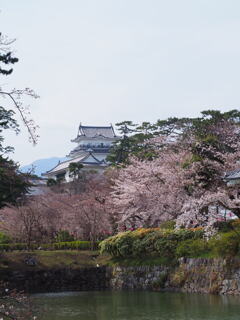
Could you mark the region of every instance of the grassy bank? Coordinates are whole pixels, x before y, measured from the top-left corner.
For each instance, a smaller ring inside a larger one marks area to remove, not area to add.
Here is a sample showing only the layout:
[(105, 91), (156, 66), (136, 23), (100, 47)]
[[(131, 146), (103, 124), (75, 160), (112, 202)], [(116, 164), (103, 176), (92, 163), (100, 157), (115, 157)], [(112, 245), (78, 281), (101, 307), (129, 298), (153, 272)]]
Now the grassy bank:
[[(99, 256), (99, 251), (91, 251), (83, 250), (85, 251), (71, 250), (45, 251), (38, 250), (29, 252), (25, 251), (17, 251), (7, 252), (1, 253), (0, 258), (0, 272), (8, 270), (15, 270), (22, 271), (32, 269), (54, 269), (69, 268), (74, 269), (86, 267), (96, 267), (96, 265), (104, 265), (108, 263), (109, 257), (103, 255)], [(36, 265), (31, 266), (26, 263), (29, 257), (33, 258), (36, 263)]]
[[(51, 251), (48, 244), (40, 250), (27, 251), (22, 249), (27, 245), (21, 245), (19, 250), (14, 250), (15, 246), (20, 244), (2, 244), (3, 248), (0, 254), (0, 270), (23, 270), (32, 268), (39, 269), (69, 268), (74, 269), (85, 267), (91, 267), (107, 265), (110, 266), (117, 265), (136, 266), (147, 265), (151, 266), (156, 265), (161, 265), (174, 266), (180, 257), (193, 258), (225, 258), (240, 257), (240, 220), (228, 222), (220, 223), (215, 227), (219, 230), (211, 239), (205, 239), (203, 228), (177, 230), (164, 228), (144, 228), (131, 231), (122, 232), (106, 239), (100, 243), (100, 252), (89, 250), (91, 243), (86, 241), (63, 242), (51, 244)], [(30, 266), (26, 261), (29, 257), (33, 258), (37, 265)], [(9, 251), (5, 251), (7, 246)]]

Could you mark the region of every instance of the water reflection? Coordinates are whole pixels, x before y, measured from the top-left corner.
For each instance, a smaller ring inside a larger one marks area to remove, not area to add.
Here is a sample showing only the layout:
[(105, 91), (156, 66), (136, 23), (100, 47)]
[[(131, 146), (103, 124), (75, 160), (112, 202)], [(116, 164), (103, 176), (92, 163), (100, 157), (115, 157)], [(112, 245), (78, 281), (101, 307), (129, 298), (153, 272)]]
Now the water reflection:
[(35, 295), (33, 297), (34, 301), (40, 308), (44, 308), (45, 312), (41, 319), (44, 320), (134, 320), (239, 320), (240, 308), (240, 297), (233, 297), (176, 293), (142, 292), (79, 292), (77, 293), (54, 293)]

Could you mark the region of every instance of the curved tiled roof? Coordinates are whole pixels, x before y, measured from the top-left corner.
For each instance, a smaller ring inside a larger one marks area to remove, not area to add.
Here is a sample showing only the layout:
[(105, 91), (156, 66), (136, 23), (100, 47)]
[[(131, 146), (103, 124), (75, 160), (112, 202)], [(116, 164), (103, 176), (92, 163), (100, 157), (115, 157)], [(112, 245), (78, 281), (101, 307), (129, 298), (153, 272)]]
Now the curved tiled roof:
[(72, 163), (82, 163), (83, 165), (87, 164), (88, 165), (95, 165), (93, 164), (100, 165), (106, 165), (106, 161), (103, 159), (104, 160), (100, 160), (96, 157), (90, 152), (77, 157), (60, 163), (56, 166), (42, 175), (46, 176), (50, 174), (59, 173), (59, 172), (67, 170), (69, 168), (69, 164)]
[(227, 172), (224, 178), (225, 179), (227, 180), (240, 179), (240, 167), (239, 169), (229, 172)]
[(86, 159), (86, 154), (83, 154), (78, 157), (64, 161), (59, 163), (53, 168), (45, 173), (44, 175), (47, 174), (60, 171), (64, 170), (68, 168), (70, 163), (74, 163), (82, 161), (85, 157)]
[(85, 136), (91, 138), (97, 137), (99, 136), (108, 138), (112, 138), (116, 137), (114, 130), (112, 126), (84, 126), (80, 125), (79, 127), (79, 131), (78, 136)]

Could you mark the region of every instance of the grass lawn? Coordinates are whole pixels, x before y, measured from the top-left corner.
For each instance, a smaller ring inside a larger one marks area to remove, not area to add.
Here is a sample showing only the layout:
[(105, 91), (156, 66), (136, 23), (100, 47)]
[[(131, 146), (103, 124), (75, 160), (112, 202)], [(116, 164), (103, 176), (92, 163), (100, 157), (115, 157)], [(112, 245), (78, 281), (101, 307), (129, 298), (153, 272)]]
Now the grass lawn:
[[(107, 256), (99, 256), (99, 251), (88, 251), (68, 250), (46, 251), (42, 251), (41, 250), (28, 252), (26, 251), (19, 251), (5, 252), (0, 254), (0, 270), (19, 270), (40, 269), (66, 268), (95, 267), (97, 264), (101, 266), (106, 264), (109, 259)], [(27, 265), (25, 261), (29, 257), (34, 257), (38, 263), (34, 266)]]

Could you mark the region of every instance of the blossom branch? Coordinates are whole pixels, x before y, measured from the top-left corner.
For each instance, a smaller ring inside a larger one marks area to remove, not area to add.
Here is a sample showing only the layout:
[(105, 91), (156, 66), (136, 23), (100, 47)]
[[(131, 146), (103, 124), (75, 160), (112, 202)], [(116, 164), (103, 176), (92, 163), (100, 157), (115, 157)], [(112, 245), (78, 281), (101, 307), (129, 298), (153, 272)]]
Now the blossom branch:
[(39, 96), (32, 89), (28, 88), (22, 89), (24, 90), (15, 89), (15, 88), (11, 91), (10, 92), (1, 90), (1, 87), (0, 89), (0, 95), (4, 97), (8, 97), (11, 100), (15, 107), (18, 111), (22, 120), (28, 131), (29, 135), (29, 139), (33, 144), (34, 145), (36, 144), (39, 137), (36, 132), (38, 126), (36, 126), (33, 120), (34, 119), (29, 118), (30, 113), (27, 107), (23, 106), (21, 99), (22, 95), (29, 96), (35, 99), (39, 98)]

